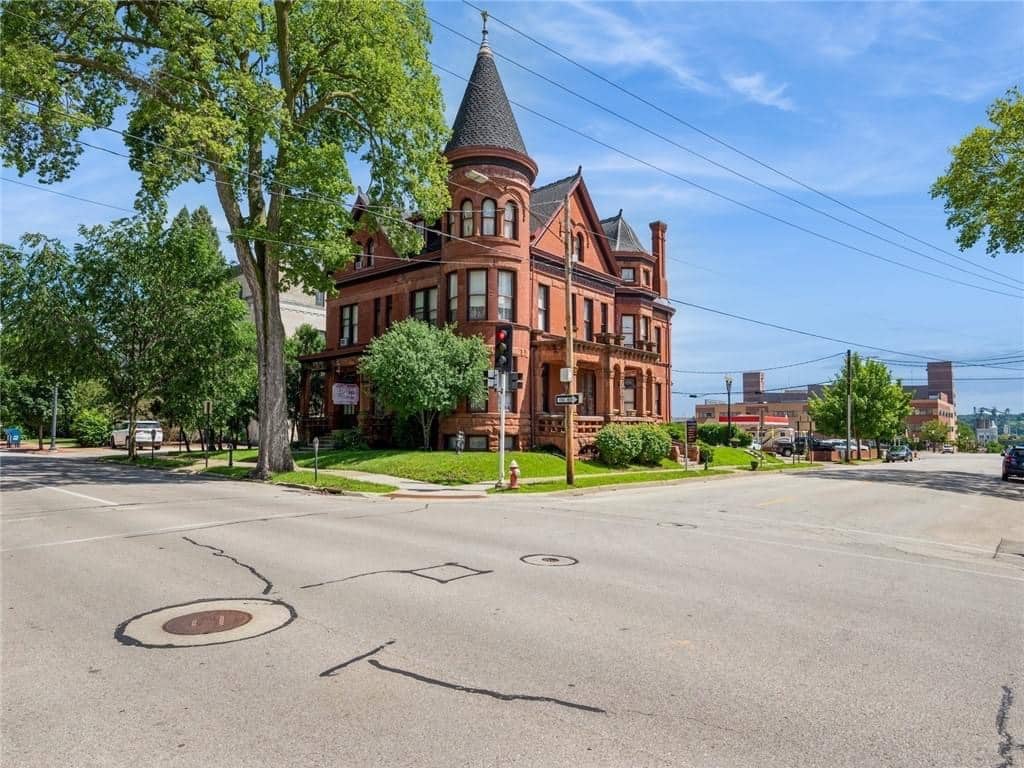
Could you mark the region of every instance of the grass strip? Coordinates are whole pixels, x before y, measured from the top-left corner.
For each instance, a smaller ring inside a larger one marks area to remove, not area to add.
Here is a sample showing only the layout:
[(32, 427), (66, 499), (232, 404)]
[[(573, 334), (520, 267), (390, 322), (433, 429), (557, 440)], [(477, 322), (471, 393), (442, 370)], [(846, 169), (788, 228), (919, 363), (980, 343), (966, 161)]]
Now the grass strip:
[(500, 489), (490, 489), (488, 493), (544, 493), (613, 485), (692, 479), (714, 475), (733, 474), (729, 470), (661, 470), (623, 474), (615, 473), (578, 477), (574, 485), (570, 486), (564, 481), (529, 483), (522, 484), (518, 490)]
[[(273, 474), (270, 481), (273, 484), (297, 485), (314, 489), (335, 490), (374, 493), (387, 493), (397, 490), (395, 486), (364, 481), (336, 475), (320, 474), (315, 483), (313, 473), (308, 471), (293, 471)], [(205, 473), (214, 474), (235, 479), (248, 479), (253, 468), (247, 467), (235, 467), (217, 466), (206, 469)]]
[(126, 456), (118, 456), (114, 457), (102, 457), (98, 460), (104, 462), (122, 464), (140, 468), (163, 469), (174, 469), (191, 466), (195, 461), (192, 459), (186, 459), (174, 457), (159, 457), (154, 459), (140, 456), (133, 460)]

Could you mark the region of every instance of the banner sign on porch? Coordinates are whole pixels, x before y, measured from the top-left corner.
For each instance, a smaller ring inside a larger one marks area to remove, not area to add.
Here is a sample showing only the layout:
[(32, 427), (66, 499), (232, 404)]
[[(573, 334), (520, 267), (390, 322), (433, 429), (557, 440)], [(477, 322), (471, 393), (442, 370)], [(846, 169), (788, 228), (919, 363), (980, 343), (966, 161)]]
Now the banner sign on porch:
[(359, 402), (359, 384), (334, 383), (332, 389), (332, 401), (334, 405), (357, 405)]

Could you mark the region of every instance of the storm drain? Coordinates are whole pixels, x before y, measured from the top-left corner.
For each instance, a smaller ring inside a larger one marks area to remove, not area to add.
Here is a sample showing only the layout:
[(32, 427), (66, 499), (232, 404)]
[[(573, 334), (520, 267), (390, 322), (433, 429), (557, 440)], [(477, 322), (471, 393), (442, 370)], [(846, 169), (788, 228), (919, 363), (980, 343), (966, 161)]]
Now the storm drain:
[(283, 601), (257, 598), (244, 598), (236, 599), (223, 598), (202, 600), (161, 608), (141, 614), (125, 621), (116, 628), (115, 637), (121, 644), (150, 648), (171, 648), (216, 645), (259, 637), (286, 626), (297, 616), (294, 609)]
[(521, 557), (520, 560), (526, 564), (540, 566), (570, 566), (579, 563), (578, 559), (569, 556), (546, 554), (533, 554)]

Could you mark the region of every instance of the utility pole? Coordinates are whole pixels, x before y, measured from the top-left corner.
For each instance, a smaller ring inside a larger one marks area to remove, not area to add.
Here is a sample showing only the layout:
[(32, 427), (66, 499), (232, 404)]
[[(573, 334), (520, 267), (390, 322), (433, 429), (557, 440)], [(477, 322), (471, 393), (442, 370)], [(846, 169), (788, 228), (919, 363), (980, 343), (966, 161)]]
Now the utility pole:
[(497, 372), (498, 382), (499, 420), (499, 477), (496, 487), (501, 489), (504, 485), (505, 477), (505, 439), (506, 429), (505, 425), (506, 411), (506, 394), (508, 374), (500, 370)]
[[(565, 339), (566, 357), (565, 366), (568, 371), (567, 394), (574, 395), (574, 347), (572, 311), (574, 299), (572, 292), (572, 237), (570, 225), (570, 199), (568, 193), (564, 199), (563, 228), (563, 239), (565, 263)], [(575, 449), (574, 426), (575, 405), (570, 403), (565, 406), (566, 472), (566, 481), (568, 485), (575, 485)]]
[(851, 352), (848, 348), (846, 356), (847, 397), (846, 420), (846, 448), (845, 463), (851, 463), (851, 445), (852, 423), (852, 367)]
[(58, 385), (54, 383), (53, 392), (53, 396), (51, 414), (51, 434), (49, 450), (53, 452), (57, 450), (55, 441), (57, 424), (58, 390)]

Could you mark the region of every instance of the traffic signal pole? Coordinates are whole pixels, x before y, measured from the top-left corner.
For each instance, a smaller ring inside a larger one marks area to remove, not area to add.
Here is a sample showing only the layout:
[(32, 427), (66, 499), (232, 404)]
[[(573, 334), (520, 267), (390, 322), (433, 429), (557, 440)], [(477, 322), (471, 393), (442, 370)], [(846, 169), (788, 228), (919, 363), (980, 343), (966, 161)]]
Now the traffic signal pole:
[[(575, 394), (574, 375), (574, 330), (572, 320), (572, 308), (574, 300), (572, 292), (572, 235), (570, 227), (570, 199), (567, 194), (564, 201), (563, 234), (565, 265), (565, 326), (566, 368), (570, 371), (567, 389), (570, 395)], [(566, 481), (568, 485), (575, 485), (575, 450), (574, 425), (575, 405), (568, 403), (565, 407), (565, 429)]]
[(505, 437), (506, 429), (505, 425), (506, 405), (506, 395), (508, 374), (499, 370), (498, 375), (499, 422), (499, 477), (496, 487), (500, 488), (504, 486), (505, 476)]

